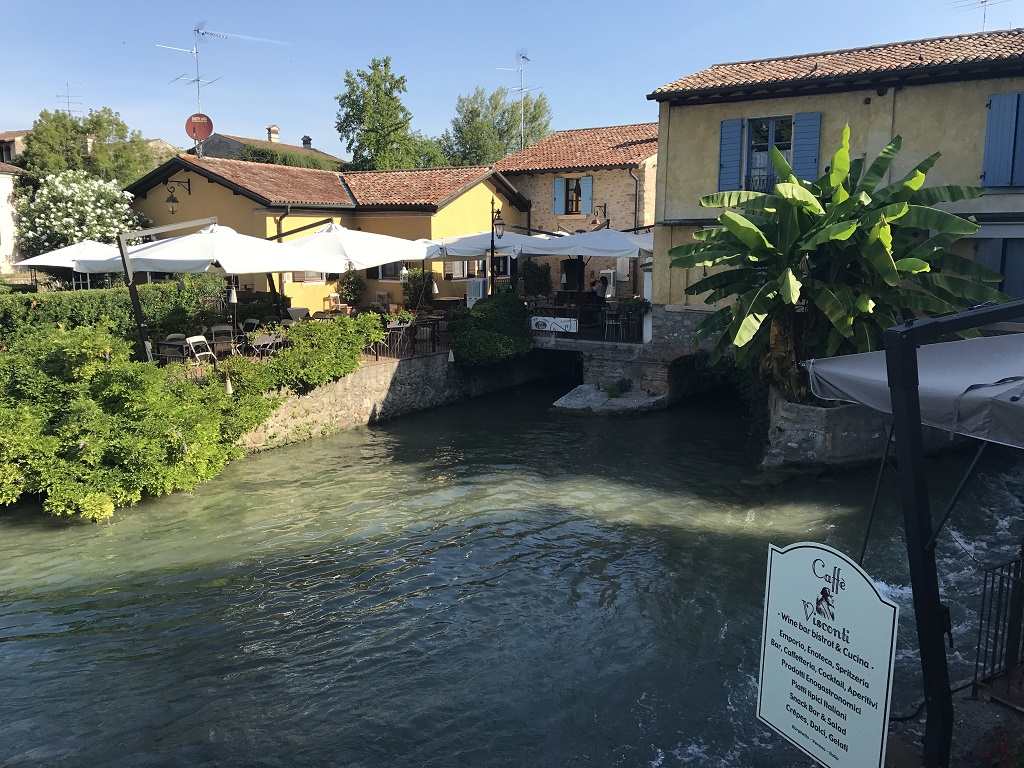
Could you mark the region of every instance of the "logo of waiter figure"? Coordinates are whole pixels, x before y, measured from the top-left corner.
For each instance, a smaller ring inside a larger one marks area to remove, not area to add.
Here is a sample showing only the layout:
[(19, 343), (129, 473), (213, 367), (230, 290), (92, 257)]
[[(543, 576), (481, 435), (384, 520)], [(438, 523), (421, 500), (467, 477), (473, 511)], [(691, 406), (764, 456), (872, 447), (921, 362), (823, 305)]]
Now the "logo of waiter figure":
[(803, 603), (805, 612), (805, 618), (809, 619), (815, 614), (829, 621), (835, 621), (836, 604), (835, 600), (838, 593), (846, 588), (846, 583), (841, 574), (841, 570), (838, 566), (834, 566), (830, 573), (826, 567), (825, 562), (819, 558), (814, 560), (812, 564), (813, 575), (818, 579), (826, 582), (830, 586), (821, 588), (813, 603), (804, 599)]

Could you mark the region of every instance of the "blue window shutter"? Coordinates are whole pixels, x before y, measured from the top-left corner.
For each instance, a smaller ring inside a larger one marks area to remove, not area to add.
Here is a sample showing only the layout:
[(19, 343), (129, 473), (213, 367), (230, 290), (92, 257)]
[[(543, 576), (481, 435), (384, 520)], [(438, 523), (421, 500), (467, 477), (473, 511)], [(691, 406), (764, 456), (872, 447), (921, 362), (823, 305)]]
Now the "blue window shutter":
[(1010, 186), (1013, 176), (1014, 155), (1018, 113), (1018, 93), (992, 95), (989, 101), (983, 164), (982, 182), (985, 187), (1001, 187)]
[(1024, 98), (1020, 98), (1020, 94), (1018, 94), (1018, 102), (1017, 107), (1013, 157), (1011, 176), (1011, 185), (1014, 187), (1020, 187), (1024, 186)]
[(585, 176), (580, 179), (581, 190), (580, 211), (581, 214), (588, 215), (592, 212), (593, 188), (593, 177)]
[(742, 142), (743, 120), (738, 118), (721, 121), (719, 167), (718, 191), (727, 191), (741, 189)]
[(553, 187), (553, 197), (552, 210), (555, 215), (563, 215), (565, 212), (565, 188), (566, 180), (562, 177), (555, 177)]
[(814, 181), (819, 177), (819, 158), (821, 123), (821, 112), (816, 112), (795, 113), (793, 120), (792, 165), (795, 175), (800, 179)]

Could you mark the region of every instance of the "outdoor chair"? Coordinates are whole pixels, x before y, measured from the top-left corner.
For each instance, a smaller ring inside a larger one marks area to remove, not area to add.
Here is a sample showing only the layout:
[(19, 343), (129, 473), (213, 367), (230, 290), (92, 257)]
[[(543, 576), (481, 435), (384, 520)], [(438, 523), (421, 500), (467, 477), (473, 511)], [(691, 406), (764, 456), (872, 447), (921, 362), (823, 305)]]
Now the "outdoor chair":
[(286, 309), (291, 320), (302, 320), (308, 317), (310, 313), (308, 308), (302, 307), (294, 307)]
[(246, 318), (242, 323), (241, 329), (243, 333), (250, 333), (260, 327), (260, 320), (253, 318)]
[(252, 337), (249, 341), (249, 346), (252, 351), (257, 357), (262, 358), (272, 355), (275, 351), (281, 347), (283, 339), (279, 336), (264, 333)]
[(235, 339), (234, 328), (229, 324), (219, 324), (211, 327), (211, 331), (212, 337), (210, 345), (215, 356), (219, 357), (225, 355), (229, 355), (233, 353), (235, 349)]
[(605, 313), (605, 322), (604, 337), (606, 341), (623, 341), (623, 325), (624, 319), (617, 309), (608, 308)]
[(168, 334), (162, 341), (156, 341), (156, 356), (159, 362), (165, 364), (175, 362), (185, 362), (185, 343), (186, 335), (180, 333)]
[(208, 340), (202, 334), (185, 338), (185, 344), (189, 354), (196, 363), (209, 362), (216, 367), (217, 359), (209, 344)]
[(331, 293), (323, 299), (323, 309), (329, 311), (340, 311), (342, 307), (341, 297), (339, 293)]

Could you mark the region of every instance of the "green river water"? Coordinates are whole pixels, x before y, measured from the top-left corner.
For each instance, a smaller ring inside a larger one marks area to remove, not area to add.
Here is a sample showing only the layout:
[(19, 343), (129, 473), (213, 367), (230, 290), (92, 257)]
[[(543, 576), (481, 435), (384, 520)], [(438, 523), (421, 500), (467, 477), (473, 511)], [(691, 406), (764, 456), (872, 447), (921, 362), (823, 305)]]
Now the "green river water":
[[(197, 492), (147, 502), (103, 525), (66, 525), (23, 510), (0, 515), (0, 766), (672, 766), (677, 765), (784, 766), (808, 763), (753, 719), (767, 544), (814, 540), (857, 554), (874, 477), (871, 468), (803, 478), (774, 487), (752, 484), (742, 416), (729, 398), (698, 400), (664, 413), (623, 420), (553, 414), (548, 406), (561, 390), (547, 386), (521, 389), (241, 460)], [(938, 549), (943, 590), (954, 611), (953, 679), (962, 680), (972, 672), (978, 571), (952, 534), (981, 562), (1006, 560), (1024, 526), (1022, 465), (1012, 454), (993, 451)], [(902, 609), (894, 710), (911, 709), (920, 695), (900, 517), (889, 487), (865, 566)], [(932, 465), (935, 495), (948, 495), (967, 456), (951, 455)]]

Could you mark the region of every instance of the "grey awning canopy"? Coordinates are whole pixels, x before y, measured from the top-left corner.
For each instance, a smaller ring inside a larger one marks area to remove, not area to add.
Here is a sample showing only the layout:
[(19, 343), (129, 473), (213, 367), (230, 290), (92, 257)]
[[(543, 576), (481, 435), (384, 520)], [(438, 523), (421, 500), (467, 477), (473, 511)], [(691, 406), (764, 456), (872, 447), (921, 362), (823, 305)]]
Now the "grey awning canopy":
[[(922, 423), (942, 430), (1013, 447), (1024, 448), (1024, 364), (1024, 334), (1008, 334), (920, 346), (918, 353), (920, 406)], [(818, 398), (858, 403), (887, 414), (892, 412), (884, 351), (807, 361), (806, 365), (812, 391)]]

